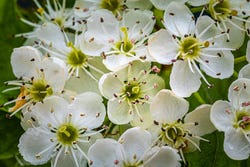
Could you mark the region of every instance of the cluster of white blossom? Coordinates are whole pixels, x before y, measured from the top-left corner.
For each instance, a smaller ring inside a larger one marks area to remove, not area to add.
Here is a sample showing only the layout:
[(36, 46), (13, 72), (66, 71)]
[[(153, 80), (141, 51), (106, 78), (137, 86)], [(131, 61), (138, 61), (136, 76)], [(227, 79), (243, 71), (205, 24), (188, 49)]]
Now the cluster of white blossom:
[[(36, 15), (40, 21), (36, 23), (22, 18), (23, 22), (33, 27), (33, 31), (15, 35), (27, 38), (27, 42), (22, 47), (14, 49), (11, 56), (11, 65), (17, 80), (5, 82), (12, 87), (4, 91), (21, 90), (17, 98), (4, 104), (10, 106), (9, 111), (11, 116), (21, 113), (21, 124), (25, 132), (20, 138), (18, 147), (21, 154), (26, 161), (34, 165), (44, 164), (50, 161), (53, 167), (85, 167), (176, 167), (185, 164), (185, 153), (200, 150), (199, 140), (208, 141), (203, 135), (211, 133), (217, 129), (225, 133), (224, 150), (229, 157), (236, 160), (248, 159), (250, 151), (250, 65), (244, 66), (239, 73), (239, 78), (231, 84), (228, 94), (229, 102), (220, 100), (212, 104), (202, 104), (193, 111), (189, 111), (189, 102), (185, 99), (198, 91), (202, 83), (212, 87), (206, 76), (221, 79), (229, 78), (234, 72), (234, 56), (232, 52), (240, 47), (250, 33), (250, 1), (246, 0), (116, 0), (76, 0), (74, 6), (70, 8), (66, 6), (66, 0), (58, 1), (47, 0), (45, 4), (40, 4), (38, 0), (34, 0), (37, 7)], [(159, 75), (162, 66), (172, 68), (169, 79)], [(152, 9), (162, 10), (164, 14), (158, 23)], [(246, 60), (250, 61), (250, 42), (247, 43)], [(200, 9), (199, 13), (190, 12), (192, 8)], [(120, 127), (126, 128), (121, 135)]]

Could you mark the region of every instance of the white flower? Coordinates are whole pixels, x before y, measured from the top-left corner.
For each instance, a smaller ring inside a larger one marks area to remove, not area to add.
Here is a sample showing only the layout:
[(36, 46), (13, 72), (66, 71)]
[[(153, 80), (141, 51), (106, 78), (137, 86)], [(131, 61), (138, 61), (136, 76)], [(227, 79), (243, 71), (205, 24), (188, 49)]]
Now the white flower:
[(160, 167), (165, 167), (166, 165), (169, 167), (178, 167), (180, 158), (177, 153), (177, 151), (167, 146), (161, 147), (155, 147), (151, 148), (152, 144), (152, 138), (149, 132), (146, 131), (137, 127), (126, 130), (121, 136), (118, 141), (118, 142), (112, 139), (100, 139), (96, 141), (96, 143), (91, 146), (89, 150), (88, 155), (91, 161), (90, 167), (125, 167), (153, 167), (151, 166)]
[[(32, 22), (21, 17), (21, 21), (35, 28), (35, 30), (40, 29), (43, 24), (46, 23), (52, 23), (60, 27), (61, 28), (71, 28), (75, 30), (81, 31), (84, 30), (84, 24), (82, 24), (82, 17), (81, 19), (77, 17), (71, 9), (67, 8), (66, 7), (66, 0), (63, 0), (61, 5), (58, 1), (54, 0), (52, 5), (49, 0), (46, 0), (46, 9), (44, 9), (42, 5), (37, 1), (39, 0), (33, 0), (38, 9), (37, 9), (36, 13), (35, 13), (38, 18), (40, 21), (37, 23)], [(15, 36), (22, 36), (26, 38), (33, 38), (34, 36), (34, 31), (30, 31), (32, 32), (22, 33)]]
[(165, 26), (168, 30), (163, 29), (157, 32), (148, 42), (148, 50), (152, 57), (158, 62), (162, 64), (173, 64), (173, 68), (170, 77), (170, 88), (178, 95), (184, 97), (189, 97), (194, 92), (198, 90), (201, 84), (200, 78), (202, 77), (207, 84), (211, 86), (207, 81), (201, 71), (202, 70), (208, 75), (217, 78), (223, 79), (233, 75), (233, 66), (234, 66), (232, 53), (230, 52), (231, 48), (227, 48), (221, 47), (221, 40), (217, 41), (220, 37), (226, 35), (220, 33), (216, 27), (214, 21), (207, 16), (200, 16), (195, 24), (195, 19), (193, 15), (185, 5), (173, 2), (167, 6), (168, 7), (164, 15), (164, 22)]
[(183, 4), (189, 0), (150, 0), (153, 5), (158, 9), (163, 10), (167, 9), (168, 5), (172, 2), (176, 2), (183, 3)]
[(81, 46), (82, 50), (87, 51), (89, 50), (88, 54), (98, 56), (102, 55), (104, 58), (103, 63), (109, 70), (114, 71), (120, 69), (125, 66), (130, 62), (136, 59), (145, 60), (151, 60), (148, 54), (147, 49), (144, 43), (150, 33), (153, 29), (155, 22), (153, 18), (153, 13), (149, 11), (130, 10), (122, 16), (122, 20), (118, 21), (112, 13), (106, 10), (99, 10), (92, 13), (91, 17), (87, 21), (87, 27), (88, 29), (85, 34), (85, 39), (88, 44)]
[(6, 89), (4, 92), (12, 90), (20, 90), (20, 94), (16, 99), (4, 104), (7, 105), (16, 102), (15, 106), (9, 109), (10, 112), (14, 112), (10, 115), (12, 115), (19, 111), (23, 109), (29, 109), (29, 106), (32, 104), (40, 103), (49, 96), (55, 94), (59, 94), (63, 91), (65, 83), (67, 78), (66, 71), (66, 67), (64, 63), (59, 59), (55, 58), (43, 57), (41, 53), (36, 49), (32, 47), (28, 46), (24, 46), (19, 48), (15, 48), (11, 56), (11, 63), (14, 74), (18, 79), (14, 81), (9, 81), (5, 83), (8, 85), (12, 85), (16, 87)]
[(220, 30), (222, 32), (226, 32), (227, 34), (223, 40), (228, 42), (224, 43), (225, 45), (236, 49), (240, 47), (243, 43), (246, 30), (244, 27), (244, 23), (245, 23), (249, 22), (244, 18), (247, 18), (250, 14), (250, 2), (246, 0), (236, 0), (238, 1), (232, 0), (189, 0), (188, 3), (194, 6), (206, 5), (207, 3), (207, 10), (211, 17), (217, 22), (217, 26)]
[(33, 108), (33, 116), (32, 121), (39, 121), (39, 126), (27, 129), (25, 133), (21, 136), (18, 147), (20, 152), (24, 159), (34, 165), (43, 164), (52, 159), (52, 167), (75, 167), (86, 166), (86, 160), (88, 160), (86, 153), (90, 145), (94, 142), (96, 138), (101, 136), (100, 132), (92, 130), (98, 127), (103, 123), (105, 116), (105, 107), (100, 96), (94, 93), (87, 92), (76, 96), (72, 103), (70, 104), (62, 98), (56, 96), (52, 96), (44, 100), (44, 105), (40, 105)]
[(152, 120), (149, 110), (149, 105), (151, 100), (154, 96), (160, 89), (164, 88), (164, 83), (163, 79), (155, 74), (151, 74), (150, 63), (143, 63), (139, 61), (134, 61), (126, 67), (116, 72), (107, 73), (103, 75), (99, 82), (99, 88), (104, 97), (108, 99), (107, 110), (108, 116), (111, 122), (118, 124), (126, 124), (130, 122), (134, 126), (143, 126), (142, 125), (147, 126), (151, 124)]
[(196, 108), (194, 111), (187, 113), (188, 111), (189, 103), (184, 99), (175, 95), (174, 93), (169, 90), (163, 89), (157, 93), (152, 102), (150, 107), (150, 111), (152, 115), (154, 120), (154, 125), (148, 129), (155, 137), (158, 141), (159, 146), (163, 145), (167, 145), (179, 150), (182, 156), (183, 151), (188, 152), (195, 151), (196, 149), (200, 150), (199, 145), (199, 140), (208, 141), (200, 137), (206, 134), (213, 132), (215, 129), (209, 119), (211, 105), (202, 105)]
[(75, 14), (80, 17), (87, 17), (91, 16), (92, 12), (93, 12), (100, 9), (104, 9), (108, 10), (117, 16), (122, 16), (122, 12), (126, 9), (128, 8), (130, 9), (134, 9), (134, 8), (142, 10), (149, 9), (153, 6), (152, 5), (149, 0), (125, 0), (127, 1), (121, 0), (91, 0), (93, 1), (85, 0), (76, 0), (74, 7)]
[[(72, 34), (67, 34), (63, 33), (59, 27), (51, 23), (48, 23), (43, 25), (40, 29), (36, 30), (35, 33), (37, 38), (42, 41), (38, 46), (47, 52), (53, 57), (56, 57), (62, 60), (67, 64), (69, 80), (66, 84), (66, 88), (70, 90), (74, 91), (78, 93), (81, 93), (85, 91), (93, 91), (98, 93), (98, 80), (104, 73), (108, 71), (102, 63), (102, 58), (88, 55), (84, 50), (80, 50), (80, 44), (82, 36), (77, 34), (78, 33)], [(73, 36), (73, 43), (69, 37)]]
[(250, 107), (250, 79), (240, 78), (232, 83), (229, 88), (228, 96), (229, 102), (220, 100), (214, 103), (211, 109), (211, 113), (210, 118), (212, 122), (219, 131), (223, 131), (225, 133), (224, 144), (224, 150), (229, 157), (235, 160), (239, 160), (248, 159), (250, 152), (250, 110), (249, 105)]

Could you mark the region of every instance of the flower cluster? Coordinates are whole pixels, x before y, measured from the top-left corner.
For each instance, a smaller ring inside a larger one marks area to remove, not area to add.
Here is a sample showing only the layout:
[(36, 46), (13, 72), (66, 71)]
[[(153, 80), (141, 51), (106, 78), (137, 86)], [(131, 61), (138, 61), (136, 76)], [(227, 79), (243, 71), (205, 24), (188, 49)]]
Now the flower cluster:
[[(25, 132), (20, 138), (18, 148), (25, 161), (34, 165), (44, 164), (50, 161), (53, 167), (82, 167), (86, 166), (101, 167), (176, 167), (186, 163), (184, 154), (197, 150), (202, 151), (199, 145), (200, 141), (210, 142), (203, 135), (213, 132), (217, 129), (225, 133), (224, 146), (225, 153), (231, 158), (237, 160), (248, 159), (250, 151), (250, 65), (244, 66), (239, 72), (238, 79), (230, 85), (228, 95), (229, 102), (220, 100), (212, 104), (202, 104), (190, 112), (188, 104), (193, 102), (186, 99), (199, 91), (202, 84), (212, 89), (213, 85), (208, 78), (226, 79), (236, 73), (234, 68), (235, 60), (232, 52), (241, 47), (250, 34), (250, 1), (242, 0), (188, 0), (169, 1), (161, 0), (75, 0), (73, 7), (68, 7), (65, 0), (61, 2), (55, 0), (51, 2), (47, 0), (45, 4), (40, 4), (38, 0), (34, 0), (37, 9), (35, 14), (40, 21), (35, 23), (23, 18), (20, 20), (33, 27), (33, 31), (15, 35), (27, 39), (24, 46), (14, 49), (11, 56), (11, 63), (13, 72), (17, 79), (5, 82), (10, 87), (3, 92), (19, 90), (19, 94), (15, 99), (5, 103), (9, 108), (10, 116), (16, 116), (20, 114), (21, 124)], [(250, 62), (250, 42), (248, 42), (245, 59)], [(162, 11), (162, 15), (156, 15), (153, 10)], [(166, 77), (163, 71), (167, 69), (170, 74)], [(194, 13), (192, 9), (201, 9)]]

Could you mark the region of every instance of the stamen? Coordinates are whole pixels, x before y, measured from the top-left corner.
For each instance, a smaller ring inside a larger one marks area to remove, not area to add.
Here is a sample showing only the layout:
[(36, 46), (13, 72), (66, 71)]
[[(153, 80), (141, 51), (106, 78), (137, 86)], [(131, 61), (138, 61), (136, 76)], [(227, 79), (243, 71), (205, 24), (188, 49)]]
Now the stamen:
[(188, 137), (184, 138), (187, 140), (192, 144), (201, 152), (201, 150), (197, 144)]
[(59, 149), (59, 150), (55, 158), (54, 163), (54, 164), (52, 165), (57, 166), (57, 163), (60, 156), (63, 150), (64, 149)]
[(76, 144), (75, 145), (77, 149), (85, 158), (89, 163), (90, 160), (83, 150)]
[(191, 60), (191, 61), (194, 66), (196, 70), (200, 75), (208, 86), (211, 87), (212, 85), (207, 81), (205, 77), (202, 73), (199, 68), (194, 61), (195, 60)]
[[(70, 147), (73, 158), (75, 163), (76, 167), (80, 167), (76, 157), (75, 152), (72, 147)], [(76, 144), (76, 146), (77, 146), (77, 145)]]
[(239, 26), (229, 19), (227, 21), (232, 25), (237, 28), (240, 29), (240, 30), (245, 32), (246, 30), (243, 28)]
[(87, 69), (83, 68), (82, 68), (86, 73), (88, 76), (89, 76), (97, 82), (98, 82), (98, 78), (97, 80)]

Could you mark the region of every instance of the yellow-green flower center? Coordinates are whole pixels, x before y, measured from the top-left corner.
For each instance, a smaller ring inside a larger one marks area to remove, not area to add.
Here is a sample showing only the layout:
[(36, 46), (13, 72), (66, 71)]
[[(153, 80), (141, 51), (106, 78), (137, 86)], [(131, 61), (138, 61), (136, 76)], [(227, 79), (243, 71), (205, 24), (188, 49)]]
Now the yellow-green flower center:
[(134, 101), (140, 98), (141, 92), (140, 84), (137, 82), (134, 81), (126, 83), (123, 87), (122, 94), (126, 96), (126, 98), (130, 100), (130, 101)]
[(208, 9), (212, 17), (216, 20), (220, 21), (224, 20), (229, 16), (233, 16), (237, 15), (237, 11), (233, 10), (230, 9), (230, 4), (229, 0), (210, 0), (209, 3), (209, 5)]
[(181, 148), (186, 144), (184, 144), (186, 140), (184, 138), (187, 132), (184, 129), (182, 125), (182, 123), (176, 122), (172, 124), (163, 124), (161, 128), (161, 134), (160, 134), (162, 142), (168, 145), (177, 149)]
[(102, 9), (106, 9), (114, 13), (115, 13), (122, 7), (122, 3), (121, 0), (102, 0), (100, 4), (100, 5)]
[(74, 142), (77, 141), (77, 140), (79, 136), (79, 132), (77, 128), (70, 124), (64, 124), (62, 125), (58, 128), (57, 133), (56, 131), (58, 141), (64, 145), (70, 145)]
[(35, 80), (33, 81), (31, 86), (30, 88), (26, 88), (26, 90), (31, 97), (35, 102), (43, 101), (45, 97), (49, 96), (53, 94), (53, 92), (52, 88), (48, 85), (44, 79), (38, 79), (40, 80)]
[(236, 117), (234, 123), (234, 128), (241, 128), (243, 131), (248, 132), (250, 131), (250, 113), (249, 113), (246, 111), (237, 111), (236, 113)]
[(121, 30), (124, 35), (123, 36), (122, 40), (118, 42), (115, 45), (115, 49), (116, 47), (118, 51), (119, 50), (122, 53), (132, 53), (130, 54), (134, 55), (134, 52), (131, 52), (134, 46), (134, 44), (129, 40), (128, 35), (128, 31), (126, 27), (121, 27)]
[(123, 167), (141, 167), (143, 165), (143, 161), (139, 161), (139, 162), (132, 163), (126, 162), (123, 163)]
[(179, 46), (180, 57), (183, 59), (194, 59), (198, 57), (199, 57), (201, 49), (201, 47), (208, 47), (209, 43), (209, 42), (202, 43), (198, 41), (198, 39), (194, 37), (190, 36), (186, 37), (180, 41), (180, 48)]
[(80, 49), (75, 48), (75, 46), (70, 42), (68, 45), (72, 50), (69, 54), (67, 58), (67, 62), (71, 67), (76, 68), (81, 67), (85, 65), (88, 59), (86, 55), (79, 50)]

